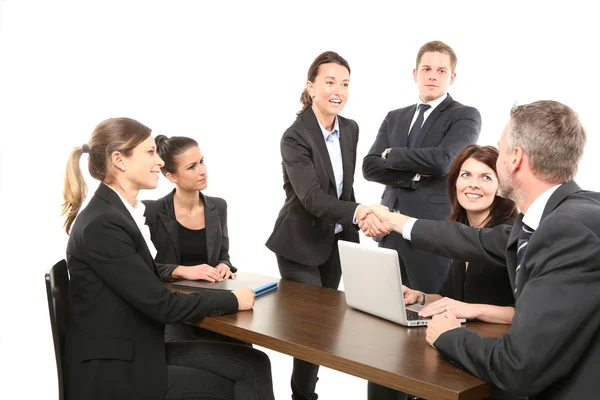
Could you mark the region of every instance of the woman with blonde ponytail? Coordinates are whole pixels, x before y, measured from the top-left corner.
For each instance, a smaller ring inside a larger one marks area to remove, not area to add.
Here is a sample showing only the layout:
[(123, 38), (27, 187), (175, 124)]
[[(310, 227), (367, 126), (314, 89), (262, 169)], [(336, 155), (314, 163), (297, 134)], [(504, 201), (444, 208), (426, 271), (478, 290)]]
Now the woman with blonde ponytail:
[[(67, 263), (70, 275), (68, 324), (65, 342), (66, 397), (72, 400), (97, 399), (159, 399), (192, 398), (245, 399), (250, 400), (273, 399), (270, 364), (266, 355), (250, 347), (206, 342), (181, 342), (163, 343), (165, 324), (196, 320), (211, 315), (229, 314), (253, 308), (254, 294), (250, 288), (230, 292), (213, 291), (191, 295), (172, 293), (163, 286), (153, 259), (156, 252), (151, 242), (148, 228), (144, 223), (144, 205), (136, 199), (140, 189), (155, 189), (163, 162), (156, 152), (156, 146), (149, 128), (130, 118), (113, 118), (101, 122), (94, 130), (88, 143), (73, 150), (68, 161), (65, 178), (63, 213), (66, 217), (65, 227), (70, 236), (67, 247)], [(82, 153), (88, 153), (88, 168), (91, 176), (101, 182), (87, 206), (80, 212), (87, 190), (79, 165)], [(239, 352), (248, 352), (242, 361), (238, 359)]]
[(87, 187), (79, 166), (81, 155), (89, 150), (89, 148), (86, 144), (78, 148), (76, 148), (72, 151), (68, 161), (65, 176), (65, 181), (63, 193), (64, 201), (61, 215), (66, 216), (65, 224), (66, 233), (69, 234), (71, 226), (87, 194)]

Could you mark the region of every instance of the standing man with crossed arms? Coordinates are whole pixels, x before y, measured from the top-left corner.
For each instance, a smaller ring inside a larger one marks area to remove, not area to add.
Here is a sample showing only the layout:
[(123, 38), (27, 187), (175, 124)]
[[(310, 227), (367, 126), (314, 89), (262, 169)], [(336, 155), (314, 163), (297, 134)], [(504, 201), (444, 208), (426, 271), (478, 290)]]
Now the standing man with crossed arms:
[[(423, 219), (444, 220), (450, 213), (447, 194), (446, 175), (454, 158), (467, 145), (476, 143), (481, 129), (481, 117), (476, 109), (457, 102), (447, 93), (448, 87), (455, 81), (457, 58), (451, 47), (439, 41), (425, 43), (419, 50), (413, 75), (420, 95), (416, 104), (389, 112), (381, 126), (374, 144), (363, 161), (363, 174), (366, 180), (386, 185), (382, 198), (382, 204), (393, 210)], [(380, 241), (380, 246), (397, 250), (400, 258), (403, 283), (413, 289), (428, 293), (437, 293), (446, 276), (450, 263), (449, 259), (414, 250), (398, 233), (393, 232)]]

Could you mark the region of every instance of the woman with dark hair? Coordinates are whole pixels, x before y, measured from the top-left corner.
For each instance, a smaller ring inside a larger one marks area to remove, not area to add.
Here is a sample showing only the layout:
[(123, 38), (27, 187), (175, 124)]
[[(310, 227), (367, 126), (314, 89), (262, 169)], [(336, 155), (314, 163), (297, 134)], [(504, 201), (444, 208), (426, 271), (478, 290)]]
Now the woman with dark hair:
[[(341, 271), (337, 243), (340, 239), (358, 243), (358, 233), (354, 224), (371, 210), (368, 206), (359, 205), (355, 200), (353, 187), (358, 137), (358, 125), (352, 120), (338, 116), (347, 102), (350, 79), (350, 68), (346, 60), (332, 50), (319, 55), (313, 62), (308, 71), (306, 86), (301, 95), (302, 108), (293, 124), (283, 134), (280, 146), (282, 160), (284, 189), (287, 197), (275, 223), (274, 231), (265, 245), (275, 253), (282, 278), (318, 286), (337, 289), (341, 278)], [(294, 400), (306, 400), (318, 398), (315, 391), (319, 366), (295, 358), (291, 382)]]
[[(404, 287), (405, 304), (421, 303), (427, 305), (419, 313), (427, 317), (452, 309), (458, 318), (477, 319), (492, 323), (511, 323), (514, 312), (514, 297), (506, 269), (491, 265), (454, 259), (446, 279), (438, 294), (426, 294)], [(453, 162), (448, 175), (449, 198), (451, 209), (450, 221), (460, 222), (475, 228), (491, 228), (501, 224), (512, 225), (517, 214), (516, 204), (511, 200), (497, 195), (499, 185), (496, 170), (496, 161), (498, 157), (498, 150), (491, 146), (470, 145), (465, 148)]]
[[(453, 259), (445, 281), (437, 294), (427, 294), (403, 286), (404, 302), (408, 305), (417, 303), (426, 306), (418, 313), (422, 316), (427, 317), (451, 310), (457, 318), (476, 319), (486, 322), (494, 323), (511, 324), (514, 313), (514, 297), (506, 268), (480, 262)], [(499, 186), (496, 168), (496, 162), (499, 153), (497, 149), (491, 146), (468, 145), (455, 159), (448, 174), (448, 191), (451, 209), (450, 221), (461, 222), (476, 229), (484, 227), (491, 228), (501, 224), (512, 225), (517, 214), (516, 204), (511, 200), (497, 195)], [(407, 394), (369, 382), (368, 389), (370, 399), (407, 399)], [(373, 212), (383, 220), (390, 220), (399, 215), (378, 209)]]
[[(227, 204), (223, 198), (205, 196), (202, 192), (208, 186), (207, 173), (204, 157), (196, 141), (192, 138), (176, 136), (169, 138), (163, 135), (156, 136), (157, 152), (164, 162), (161, 173), (176, 186), (169, 194), (157, 200), (144, 200), (146, 223), (150, 229), (152, 241), (157, 251), (155, 259), (162, 280), (168, 282), (175, 279), (206, 280), (212, 282), (235, 278), (236, 268), (232, 265), (229, 255), (229, 241), (227, 225)], [(209, 337), (212, 333), (186, 324), (167, 325), (165, 333), (165, 341), (190, 340)], [(214, 338), (225, 339), (220, 336)]]
[[(189, 295), (171, 292), (163, 286), (153, 258), (157, 254), (148, 229), (144, 224), (144, 205), (136, 199), (140, 189), (155, 189), (163, 162), (156, 152), (156, 146), (149, 128), (134, 120), (126, 118), (113, 118), (101, 122), (95, 129), (88, 143), (74, 149), (70, 156), (65, 176), (63, 215), (67, 215), (65, 227), (70, 236), (67, 248), (67, 263), (70, 277), (68, 307), (68, 323), (65, 341), (65, 367), (66, 397), (72, 400), (85, 399), (176, 399), (184, 398), (221, 399), (273, 399), (270, 363), (266, 355), (247, 346), (208, 342), (164, 343), (164, 324), (197, 320), (207, 316), (229, 314), (253, 308), (255, 294), (248, 288), (228, 292), (212, 291)], [(82, 153), (89, 153), (88, 167), (91, 176), (101, 182), (95, 194), (85, 209), (80, 212), (87, 190), (79, 165)]]

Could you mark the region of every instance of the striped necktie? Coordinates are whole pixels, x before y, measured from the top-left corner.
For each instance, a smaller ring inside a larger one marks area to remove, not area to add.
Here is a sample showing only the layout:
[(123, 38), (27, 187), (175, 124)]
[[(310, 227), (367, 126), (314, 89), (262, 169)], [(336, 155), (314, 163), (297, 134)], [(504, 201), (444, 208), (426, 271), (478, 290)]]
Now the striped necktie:
[(530, 227), (523, 223), (521, 231), (518, 238), (517, 246), (517, 265), (515, 275), (514, 293), (517, 294), (517, 290), (520, 283), (524, 280), (525, 268), (522, 268), (522, 262), (526, 249), (529, 240), (534, 231)]

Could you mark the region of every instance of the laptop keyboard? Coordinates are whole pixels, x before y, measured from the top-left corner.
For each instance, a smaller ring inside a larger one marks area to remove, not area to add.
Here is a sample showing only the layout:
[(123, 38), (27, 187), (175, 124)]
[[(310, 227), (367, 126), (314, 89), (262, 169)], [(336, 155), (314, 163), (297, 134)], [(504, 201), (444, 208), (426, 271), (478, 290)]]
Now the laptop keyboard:
[(418, 320), (428, 320), (431, 318), (427, 317), (422, 317), (417, 314), (419, 313), (412, 310), (406, 309), (407, 319), (407, 320), (411, 321)]

